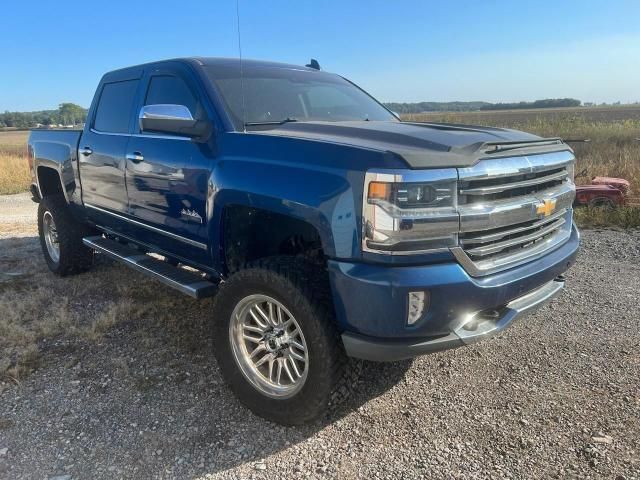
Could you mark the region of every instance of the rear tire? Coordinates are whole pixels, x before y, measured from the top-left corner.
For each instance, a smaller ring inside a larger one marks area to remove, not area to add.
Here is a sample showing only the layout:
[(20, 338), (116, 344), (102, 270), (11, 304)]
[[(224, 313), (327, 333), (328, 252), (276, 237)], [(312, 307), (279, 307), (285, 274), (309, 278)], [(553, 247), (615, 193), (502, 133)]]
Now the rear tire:
[(79, 222), (72, 216), (65, 199), (62, 195), (51, 195), (43, 198), (39, 204), (38, 211), (38, 226), (41, 246), (45, 260), (50, 270), (56, 275), (63, 276), (80, 273), (89, 269), (93, 263), (93, 251), (82, 244), (82, 238), (92, 233), (89, 227)]
[[(303, 424), (321, 417), (330, 405), (345, 398), (353, 379), (351, 369), (334, 323), (333, 310), (326, 272), (296, 257), (271, 257), (234, 274), (221, 286), (214, 303), (213, 334), (214, 352), (224, 378), (241, 402), (258, 415), (275, 422), (287, 425)], [(277, 363), (288, 365), (276, 383)], [(253, 338), (246, 341), (245, 333)], [(249, 356), (257, 349), (254, 358)]]

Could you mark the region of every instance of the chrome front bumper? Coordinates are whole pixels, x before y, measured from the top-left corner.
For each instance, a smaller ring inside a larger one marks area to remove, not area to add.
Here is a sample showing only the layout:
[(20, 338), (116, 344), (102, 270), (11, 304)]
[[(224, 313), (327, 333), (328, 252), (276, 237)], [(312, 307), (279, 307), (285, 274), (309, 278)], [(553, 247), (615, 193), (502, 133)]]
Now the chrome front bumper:
[(342, 338), (347, 354), (352, 357), (373, 361), (396, 361), (411, 358), (425, 354), (458, 347), (474, 343), (483, 339), (492, 337), (504, 330), (517, 319), (536, 310), (561, 292), (565, 283), (561, 276), (551, 281), (526, 294), (511, 301), (506, 305), (500, 308), (471, 313), (462, 318), (458, 319), (450, 334), (436, 338), (426, 339), (396, 340), (383, 341), (351, 333), (343, 333)]
[(532, 313), (561, 292), (565, 283), (563, 278), (559, 277), (524, 295), (511, 301), (502, 309), (494, 311), (498, 314), (493, 318), (486, 316), (486, 312), (478, 312), (474, 314), (470, 314), (452, 334), (456, 336), (465, 344), (470, 344), (492, 336), (500, 332), (509, 326), (513, 321), (527, 313)]

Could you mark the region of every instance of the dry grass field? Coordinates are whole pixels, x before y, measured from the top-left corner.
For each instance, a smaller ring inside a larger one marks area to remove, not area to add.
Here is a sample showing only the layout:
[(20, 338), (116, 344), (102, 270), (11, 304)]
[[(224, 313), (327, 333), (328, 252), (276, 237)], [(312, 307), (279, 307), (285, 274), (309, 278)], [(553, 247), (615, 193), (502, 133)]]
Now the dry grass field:
[[(607, 123), (631, 120), (640, 121), (640, 106), (636, 105), (629, 106), (552, 108), (541, 109), (491, 110), (445, 114), (444, 116), (460, 116), (465, 122), (473, 124), (503, 126), (513, 128), (517, 125), (528, 125), (534, 118), (541, 122), (566, 121), (570, 119), (579, 119), (588, 123)], [(435, 112), (418, 115), (429, 118), (442, 118), (444, 113)]]
[(27, 163), (26, 154), (26, 144), (29, 131), (0, 131), (0, 194), (9, 194), (27, 191), (30, 184), (30, 176)]

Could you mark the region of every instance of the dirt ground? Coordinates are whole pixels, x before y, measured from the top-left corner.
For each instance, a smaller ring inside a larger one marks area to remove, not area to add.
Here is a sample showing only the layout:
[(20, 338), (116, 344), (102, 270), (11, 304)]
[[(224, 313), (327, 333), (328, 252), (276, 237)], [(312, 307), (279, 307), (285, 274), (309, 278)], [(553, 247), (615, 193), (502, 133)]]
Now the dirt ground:
[(212, 354), (209, 330), (211, 300), (196, 302), (119, 265), (101, 260), (90, 273), (58, 280), (46, 270), (36, 235), (34, 204), (24, 197), (0, 197), (0, 479), (192, 478), (203, 479), (391, 478), (396, 479), (447, 478), (640, 478), (640, 231), (585, 231), (579, 260), (568, 275), (567, 291), (534, 315), (519, 322), (497, 338), (472, 346), (393, 365), (367, 364), (353, 398), (321, 422), (306, 427), (284, 428), (259, 419), (240, 405), (223, 382)]
[(6, 234), (9, 226), (17, 228), (19, 225), (24, 227), (24, 230), (28, 231), (35, 226), (35, 222), (37, 209), (37, 204), (31, 201), (31, 195), (27, 192), (13, 195), (0, 195), (0, 234)]

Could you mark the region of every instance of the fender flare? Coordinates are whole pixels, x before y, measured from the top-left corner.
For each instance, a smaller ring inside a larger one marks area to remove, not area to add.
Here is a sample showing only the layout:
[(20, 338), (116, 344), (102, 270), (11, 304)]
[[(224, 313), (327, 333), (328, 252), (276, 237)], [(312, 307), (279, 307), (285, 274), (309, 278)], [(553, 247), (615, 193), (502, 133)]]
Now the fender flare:
[(36, 185), (41, 199), (43, 196), (40, 174), (40, 169), (46, 168), (56, 172), (65, 201), (69, 204), (71, 197), (76, 189), (76, 184), (73, 165), (76, 156), (76, 152), (63, 143), (45, 142), (36, 142), (32, 145), (33, 153), (33, 166)]

